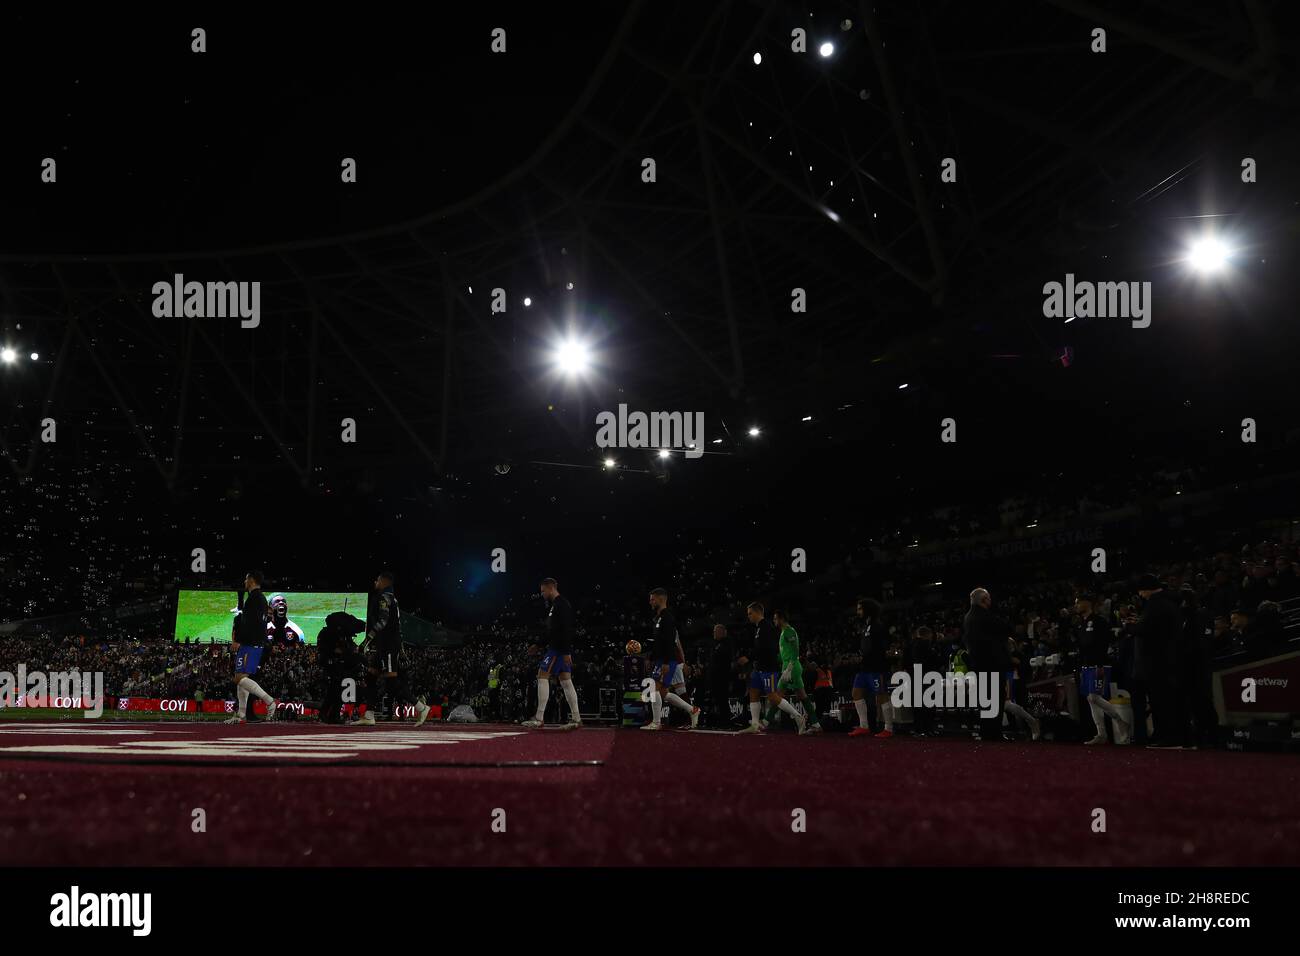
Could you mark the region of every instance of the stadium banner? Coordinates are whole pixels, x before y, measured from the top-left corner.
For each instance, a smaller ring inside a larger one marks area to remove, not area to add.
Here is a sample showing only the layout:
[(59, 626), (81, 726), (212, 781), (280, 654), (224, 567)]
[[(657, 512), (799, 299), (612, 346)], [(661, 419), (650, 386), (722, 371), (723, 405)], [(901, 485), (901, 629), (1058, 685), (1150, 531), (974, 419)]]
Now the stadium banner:
[(0, 708), (35, 708), (69, 710), (93, 710), (91, 699), (78, 696), (49, 696), (29, 694), (19, 694), (9, 700), (0, 695)]
[[(174, 640), (221, 644), (230, 644), (234, 619), (238, 609), (238, 593), (232, 590), (180, 590), (178, 594)], [(366, 617), (368, 596), (364, 593), (271, 591), (266, 593), (267, 602), (275, 606), (281, 597), (287, 614), (286, 627), (304, 643), (314, 645), (328, 615), (337, 611), (346, 611), (361, 619)], [(273, 625), (268, 620), (268, 632)]]
[[(198, 701), (191, 699), (171, 698), (119, 697), (110, 699), (109, 710), (166, 713), (215, 714), (233, 714), (235, 709), (235, 700), (208, 700)], [(257, 713), (265, 713), (265, 706), (260, 702), (253, 702)]]
[(1068, 714), (1071, 719), (1076, 722), (1080, 720), (1079, 688), (1077, 679), (1073, 672), (1029, 682), (1026, 686), (1028, 701), (1028, 710), (1035, 715), (1057, 715)]
[(104, 617), (119, 621), (146, 615), (164, 610), (168, 606), (169, 598), (165, 596), (150, 600), (120, 607), (104, 612)]
[[(393, 709), (393, 715), (403, 720), (413, 719), (417, 716), (413, 705), (403, 705)], [(360, 705), (344, 704), (342, 709), (345, 717), (361, 716), (361, 711)], [(430, 705), (429, 720), (442, 720), (443, 709), (440, 704)], [(315, 715), (318, 711), (310, 710), (306, 714)]]
[(1292, 652), (1265, 659), (1232, 666), (1216, 672), (1214, 682), (1214, 704), (1222, 722), (1230, 724), (1270, 718), (1279, 719), (1300, 714), (1300, 652)]
[(876, 554), (877, 563), (893, 565), (905, 570), (938, 569), (973, 563), (983, 563), (1054, 551), (1095, 543), (1103, 539), (1113, 527), (1100, 524), (1012, 537), (1002, 533), (995, 536), (995, 541), (973, 541), (967, 544), (942, 550), (919, 550), (915, 553), (894, 554), (882, 551)]

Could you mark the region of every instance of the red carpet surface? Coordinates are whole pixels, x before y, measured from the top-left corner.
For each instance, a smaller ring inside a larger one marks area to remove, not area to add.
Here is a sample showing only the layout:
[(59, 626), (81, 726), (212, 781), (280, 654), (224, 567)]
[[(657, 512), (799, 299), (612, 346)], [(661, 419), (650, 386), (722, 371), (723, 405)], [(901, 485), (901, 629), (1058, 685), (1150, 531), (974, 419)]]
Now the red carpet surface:
[[(71, 723), (0, 725), (0, 865), (751, 865), (1294, 865), (1300, 862), (1300, 760), (1287, 755), (1160, 751), (1043, 743), (984, 744), (963, 740), (766, 736), (594, 729), (530, 731), (505, 725), (349, 728), (306, 724), (228, 725)], [(1094, 809), (1105, 810), (1106, 832), (1093, 831)], [(806, 832), (792, 832), (798, 810), (806, 821)], [(199, 808), (207, 828), (194, 832)]]

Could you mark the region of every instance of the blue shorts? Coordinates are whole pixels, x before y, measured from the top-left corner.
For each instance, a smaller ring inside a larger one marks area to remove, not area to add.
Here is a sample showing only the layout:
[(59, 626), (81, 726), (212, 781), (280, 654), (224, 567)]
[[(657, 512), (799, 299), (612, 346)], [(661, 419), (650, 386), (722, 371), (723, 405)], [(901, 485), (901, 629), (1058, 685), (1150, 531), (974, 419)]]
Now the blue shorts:
[(884, 674), (880, 672), (859, 672), (854, 675), (853, 689), (862, 689), (872, 693), (885, 693), (885, 687)]
[(667, 687), (671, 687), (675, 682), (678, 671), (681, 665), (676, 660), (655, 662), (654, 669), (654, 676), (657, 681)]
[(764, 693), (769, 694), (774, 693), (777, 689), (777, 681), (779, 677), (779, 672), (754, 670), (751, 673), (748, 687), (752, 689), (756, 689)]
[(564, 654), (549, 648), (539, 664), (539, 671), (549, 674), (572, 673), (571, 654)]
[(257, 673), (264, 647), (251, 647), (243, 646), (236, 652), (235, 661), (235, 673), (250, 675)]
[(1090, 693), (1095, 693), (1104, 699), (1109, 699), (1109, 686), (1111, 679), (1111, 666), (1084, 666), (1080, 672), (1080, 693), (1085, 699)]

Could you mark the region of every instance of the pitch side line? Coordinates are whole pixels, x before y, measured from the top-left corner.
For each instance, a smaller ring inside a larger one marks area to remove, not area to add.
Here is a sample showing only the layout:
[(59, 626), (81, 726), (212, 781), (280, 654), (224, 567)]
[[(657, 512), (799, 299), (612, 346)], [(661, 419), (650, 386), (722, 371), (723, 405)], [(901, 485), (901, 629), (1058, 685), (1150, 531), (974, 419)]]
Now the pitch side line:
[(155, 758), (134, 758), (86, 757), (64, 754), (37, 754), (6, 752), (0, 751), (0, 759), (27, 761), (102, 765), (242, 768), (247, 769), (271, 767), (282, 768), (352, 767), (385, 768), (508, 769), (561, 768), (574, 767), (602, 767), (605, 761), (595, 760), (491, 761), (397, 761), (348, 759), (326, 760), (283, 760), (272, 756), (252, 755), (241, 759), (192, 757), (188, 759), (159, 757)]

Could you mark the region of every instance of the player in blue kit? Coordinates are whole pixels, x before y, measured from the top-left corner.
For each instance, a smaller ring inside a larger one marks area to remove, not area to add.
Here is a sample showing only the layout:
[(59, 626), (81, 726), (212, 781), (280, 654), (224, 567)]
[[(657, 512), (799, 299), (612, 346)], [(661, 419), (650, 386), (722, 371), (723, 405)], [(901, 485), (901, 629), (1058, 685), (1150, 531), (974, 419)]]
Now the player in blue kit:
[(228, 724), (241, 724), (245, 722), (246, 707), (250, 693), (263, 701), (267, 708), (267, 720), (275, 720), (276, 701), (252, 679), (259, 668), (267, 637), (268, 602), (261, 590), (262, 576), (259, 571), (247, 573), (244, 583), (248, 595), (236, 620), (232, 642), (235, 658), (235, 679), (237, 702), (236, 715), (224, 722)]
[(539, 589), (547, 607), (546, 628), (546, 652), (540, 663), (537, 678), (537, 709), (533, 718), (523, 722), (523, 726), (536, 729), (543, 728), (545, 711), (550, 693), (550, 679), (557, 676), (569, 708), (569, 719), (563, 728), (567, 730), (577, 730), (582, 725), (577, 694), (572, 680), (574, 633), (574, 613), (571, 603), (559, 593), (556, 579), (548, 577), (541, 582)]
[(852, 698), (859, 717), (859, 726), (851, 731), (849, 736), (872, 736), (893, 737), (892, 731), (877, 729), (876, 705), (879, 701), (888, 702), (886, 676), (888, 670), (887, 641), (884, 626), (880, 622), (881, 604), (873, 599), (863, 598), (857, 602), (856, 613), (861, 623), (859, 671), (853, 677)]
[(648, 731), (658, 731), (662, 729), (662, 707), (664, 701), (690, 715), (691, 729), (698, 727), (700, 709), (693, 706), (672, 690), (682, 666), (679, 658), (681, 647), (675, 620), (668, 608), (668, 594), (665, 588), (656, 588), (649, 594), (649, 603), (655, 614), (653, 635), (650, 645), (650, 658), (655, 686), (651, 693), (652, 721), (640, 729)]
[(793, 719), (800, 735), (805, 733), (806, 721), (784, 697), (777, 685), (782, 672), (779, 645), (779, 635), (772, 622), (766, 618), (764, 604), (752, 601), (747, 608), (747, 618), (755, 628), (753, 647), (753, 669), (750, 676), (749, 691), (751, 723), (739, 733), (746, 734), (764, 733), (761, 722), (763, 698)]

